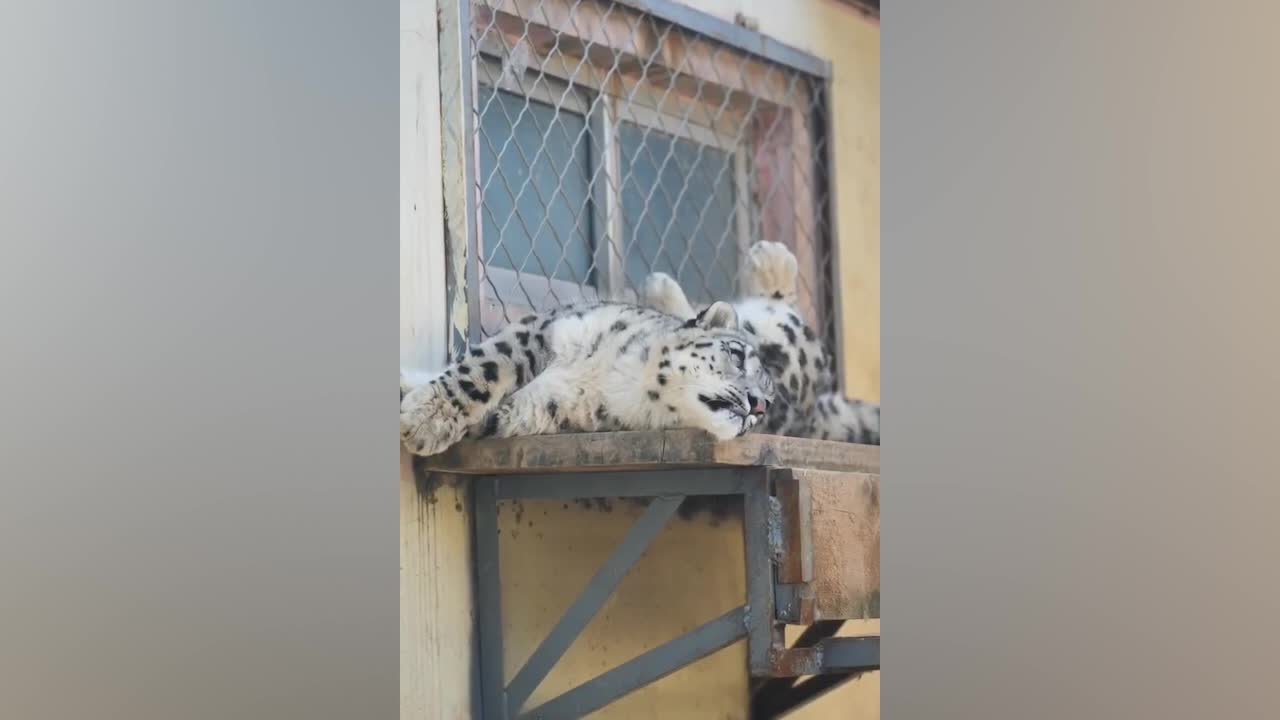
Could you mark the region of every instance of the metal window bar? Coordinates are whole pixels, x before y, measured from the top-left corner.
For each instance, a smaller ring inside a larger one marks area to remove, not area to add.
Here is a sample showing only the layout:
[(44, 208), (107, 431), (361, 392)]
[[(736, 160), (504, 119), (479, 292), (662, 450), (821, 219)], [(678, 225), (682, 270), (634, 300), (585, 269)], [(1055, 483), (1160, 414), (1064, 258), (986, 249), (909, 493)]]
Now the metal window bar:
[(453, 283), (465, 278), (463, 291), (450, 292), (452, 318), (465, 317), (470, 341), (480, 340), (528, 312), (585, 299), (635, 300), (637, 288), (649, 272), (661, 270), (673, 275), (694, 302), (736, 297), (739, 258), (757, 240), (781, 241), (792, 249), (800, 263), (799, 302), (801, 313), (837, 349), (837, 298), (830, 176), (829, 64), (749, 30), (666, 0), (454, 0), (442, 4), (442, 71), (457, 77), (442, 80), (445, 140), (446, 220)]

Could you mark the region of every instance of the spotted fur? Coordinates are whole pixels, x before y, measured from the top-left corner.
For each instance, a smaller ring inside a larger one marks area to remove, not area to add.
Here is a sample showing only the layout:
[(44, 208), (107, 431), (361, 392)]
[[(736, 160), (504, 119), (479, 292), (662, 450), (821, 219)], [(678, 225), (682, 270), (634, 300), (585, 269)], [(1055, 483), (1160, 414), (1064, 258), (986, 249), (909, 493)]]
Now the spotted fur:
[(739, 326), (736, 311), (727, 303), (717, 303), (688, 321), (646, 307), (610, 303), (559, 309), (522, 319), (471, 350), (439, 376), (419, 385), (401, 374), (401, 436), (408, 450), (420, 455), (439, 453), (467, 435), (504, 437), (562, 432), (688, 427), (704, 429), (723, 440), (746, 433), (764, 418), (775, 393), (771, 376), (763, 367), (755, 346)]
[[(741, 280), (745, 295), (734, 304), (742, 330), (751, 340), (777, 388), (777, 397), (763, 423), (756, 430), (775, 434), (879, 445), (879, 405), (848, 399), (838, 390), (833, 356), (810, 327), (804, 322), (796, 308), (797, 261), (791, 251), (780, 243), (760, 242), (751, 248), (744, 259)], [(696, 313), (676, 281), (664, 273), (654, 273), (645, 280), (641, 295), (645, 304), (680, 317), (693, 317)]]

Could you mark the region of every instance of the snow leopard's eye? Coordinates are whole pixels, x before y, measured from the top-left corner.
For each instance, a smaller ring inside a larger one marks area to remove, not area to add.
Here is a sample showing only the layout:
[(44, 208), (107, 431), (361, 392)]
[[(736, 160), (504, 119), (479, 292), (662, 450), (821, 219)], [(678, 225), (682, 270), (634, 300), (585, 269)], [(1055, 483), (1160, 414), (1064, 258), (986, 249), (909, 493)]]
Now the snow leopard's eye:
[(731, 357), (733, 366), (739, 371), (745, 373), (746, 371), (746, 353), (742, 347), (735, 345), (726, 345), (725, 348)]

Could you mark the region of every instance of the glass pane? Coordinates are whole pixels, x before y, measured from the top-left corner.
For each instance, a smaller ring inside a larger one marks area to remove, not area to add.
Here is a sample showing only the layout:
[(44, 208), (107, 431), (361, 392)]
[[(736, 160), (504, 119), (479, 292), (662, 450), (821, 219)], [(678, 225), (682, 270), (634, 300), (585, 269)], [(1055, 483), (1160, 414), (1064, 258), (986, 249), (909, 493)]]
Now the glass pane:
[(589, 140), (584, 131), (587, 122), (583, 116), (530, 100), (526, 109), (525, 98), (508, 92), (480, 86), (477, 99), (481, 110), (479, 147), (482, 193), (483, 260), (490, 265), (581, 284), (591, 284), (589, 275), (592, 265)]
[(735, 175), (733, 154), (716, 148), (623, 121), (618, 131), (624, 234), (626, 241), (626, 273), (631, 284), (638, 287), (648, 273), (659, 270), (675, 277), (693, 303), (732, 299), (739, 254), (735, 210)]

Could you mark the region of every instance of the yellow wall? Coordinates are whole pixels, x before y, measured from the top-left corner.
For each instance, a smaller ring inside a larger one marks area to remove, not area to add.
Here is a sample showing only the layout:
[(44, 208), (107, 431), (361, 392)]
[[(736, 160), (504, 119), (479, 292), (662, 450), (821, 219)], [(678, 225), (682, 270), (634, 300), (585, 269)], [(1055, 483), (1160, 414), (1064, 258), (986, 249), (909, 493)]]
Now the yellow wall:
[(471, 528), (464, 490), (458, 487), (443, 486), (427, 494), (419, 492), (412, 473), (410, 456), (401, 450), (400, 509), (400, 716), (402, 720), (458, 720), (470, 717), (472, 699), (470, 658), (473, 646), (472, 583), (470, 544)]
[[(746, 593), (741, 517), (738, 512), (718, 519), (702, 512), (688, 519), (674, 518), (524, 707), (533, 707), (742, 604)], [(607, 504), (552, 501), (502, 503), (499, 521), (504, 624), (504, 666), (508, 679), (514, 675), (622, 540), (642, 509), (626, 501), (612, 500)], [(744, 720), (748, 718), (748, 685), (745, 643), (739, 642), (654, 684), (641, 689), (590, 716), (594, 720), (638, 718)], [(872, 720), (879, 718), (880, 674), (876, 671), (844, 685), (788, 716), (797, 720)], [(851, 621), (840, 635), (879, 634), (879, 621)], [(803, 628), (788, 627), (788, 640), (792, 642)]]
[[(741, 514), (716, 517), (706, 513), (674, 518), (526, 704), (527, 710), (743, 604), (746, 593)], [(624, 500), (610, 500), (603, 507), (599, 502), (527, 501), (502, 503), (499, 521), (504, 624), (504, 668), (508, 679), (513, 676), (619, 544), (643, 508)], [(749, 700), (745, 642), (741, 641), (591, 714), (592, 720), (655, 718), (674, 720), (747, 720)], [(870, 673), (837, 689), (788, 716), (797, 720), (872, 720), (879, 717), (880, 673)], [(879, 621), (848, 622), (841, 635), (879, 634)], [(788, 627), (788, 640), (792, 642), (803, 628)]]
[[(681, 635), (743, 604), (746, 594), (741, 515), (715, 520), (703, 513), (688, 519), (674, 517), (524, 707), (528, 710), (624, 662)], [(500, 511), (500, 545), (503, 594), (505, 672), (512, 677), (620, 543), (644, 507), (623, 499), (604, 502), (528, 501), (502, 503)], [(747, 720), (748, 685), (745, 642), (739, 642), (642, 689), (591, 715), (592, 720), (655, 718), (678, 720)]]

